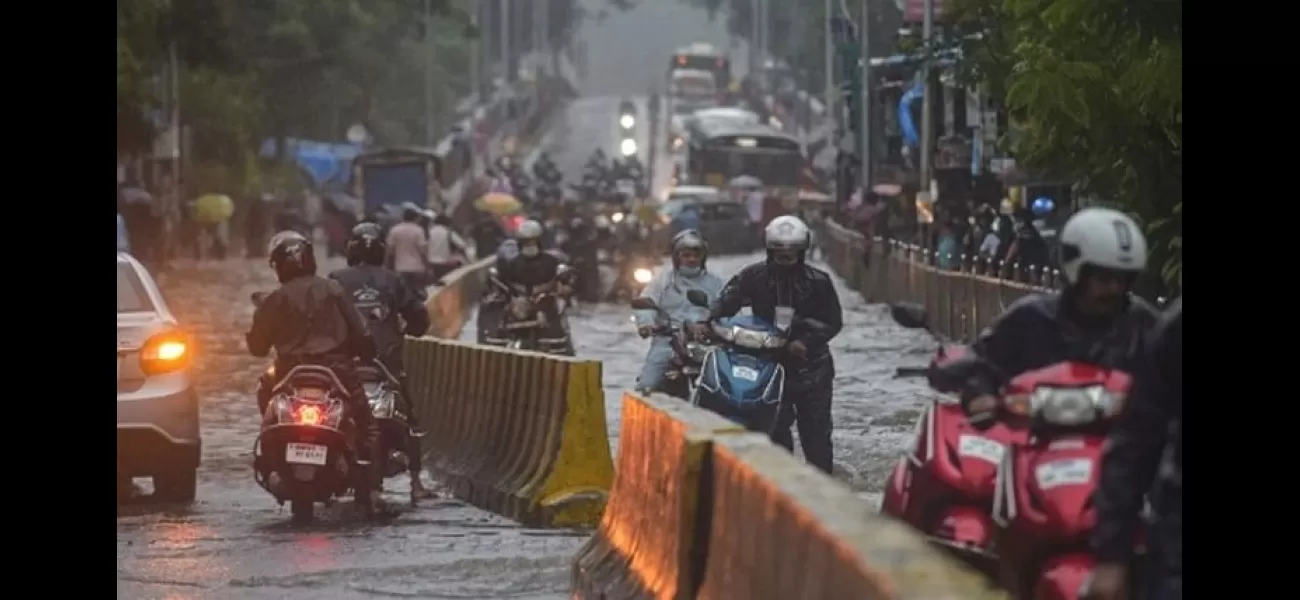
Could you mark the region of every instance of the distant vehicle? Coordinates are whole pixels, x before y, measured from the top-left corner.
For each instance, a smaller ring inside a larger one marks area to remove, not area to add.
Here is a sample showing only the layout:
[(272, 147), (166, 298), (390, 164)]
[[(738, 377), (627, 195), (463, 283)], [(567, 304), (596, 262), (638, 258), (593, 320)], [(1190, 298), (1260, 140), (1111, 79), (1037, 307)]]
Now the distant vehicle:
[(708, 71), (714, 78), (716, 89), (726, 89), (731, 83), (730, 61), (726, 54), (711, 44), (705, 43), (697, 43), (680, 48), (675, 52), (669, 67), (669, 77), (676, 71), (686, 69)]
[(201, 446), (198, 397), (192, 375), (194, 346), (191, 338), (170, 311), (149, 272), (136, 259), (120, 251), (117, 258), (117, 452), (119, 492), (130, 488), (130, 478), (138, 476), (153, 477), (156, 498), (164, 501), (191, 502), (195, 497)]
[[(682, 186), (671, 191), (668, 198), (658, 209), (661, 221), (665, 224), (670, 224), (675, 216), (688, 205), (695, 206), (700, 212), (700, 230), (709, 243), (711, 253), (722, 254), (741, 254), (750, 252), (758, 248), (760, 244), (752, 227), (744, 204), (726, 197), (716, 188), (705, 186)], [(675, 232), (665, 227), (659, 235), (664, 236), (662, 247), (669, 247), (668, 241)]]
[(670, 76), (669, 85), (669, 94), (673, 115), (689, 115), (698, 110), (715, 107), (718, 101), (717, 97), (718, 89), (712, 76), (708, 71), (685, 69), (676, 71)]

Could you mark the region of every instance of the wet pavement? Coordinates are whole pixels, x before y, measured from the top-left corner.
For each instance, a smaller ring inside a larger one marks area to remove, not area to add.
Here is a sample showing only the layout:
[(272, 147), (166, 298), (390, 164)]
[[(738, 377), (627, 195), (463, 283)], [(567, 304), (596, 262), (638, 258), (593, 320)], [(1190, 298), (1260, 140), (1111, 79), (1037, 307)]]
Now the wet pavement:
[[(251, 471), (252, 446), (260, 424), (252, 392), (266, 361), (247, 356), (242, 338), (252, 317), (249, 292), (274, 288), (274, 278), (263, 260), (232, 259), (214, 264), (177, 263), (159, 282), (172, 310), (199, 340), (198, 374), (204, 444), (197, 501), (191, 506), (161, 505), (142, 499), (118, 507), (118, 597), (137, 599), (272, 598), (350, 599), (379, 597), (556, 599), (568, 597), (567, 564), (586, 536), (580, 532), (530, 530), (452, 499), (429, 500), (414, 508), (405, 505), (406, 480), (387, 481), (388, 498), (402, 509), (391, 521), (372, 525), (358, 520), (346, 501), (319, 515), (316, 525), (291, 527), (290, 514), (254, 483)], [(924, 363), (931, 346), (923, 335), (891, 326), (882, 307), (866, 306), (840, 283), (846, 329), (833, 343), (837, 362), (835, 421), (836, 459), (846, 480), (867, 497), (877, 497), (889, 467), (908, 437), (925, 392), (918, 384), (891, 379), (896, 365)], [(586, 97), (574, 101), (547, 139), (559, 167), (574, 178), (594, 146), (617, 150), (614, 118), (622, 94), (643, 103), (645, 90), (662, 74), (672, 48), (705, 38), (725, 47), (726, 41), (704, 31), (702, 15), (666, 2), (648, 4), (650, 13), (613, 15), (588, 35), (592, 81), (582, 86)], [(617, 445), (620, 392), (637, 374), (648, 343), (635, 336), (626, 307), (581, 307), (572, 320), (579, 355), (603, 360), (611, 440)], [(756, 257), (716, 257), (709, 265), (721, 275), (731, 275)], [(323, 264), (322, 271), (342, 265), (334, 261)], [(648, 141), (642, 131), (638, 146)]]

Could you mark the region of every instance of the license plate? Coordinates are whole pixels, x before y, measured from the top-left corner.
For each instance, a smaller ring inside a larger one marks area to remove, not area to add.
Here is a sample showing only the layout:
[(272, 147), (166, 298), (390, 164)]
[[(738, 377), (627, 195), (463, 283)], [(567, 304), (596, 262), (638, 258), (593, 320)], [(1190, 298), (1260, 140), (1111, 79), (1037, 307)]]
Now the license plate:
[(327, 446), (314, 444), (288, 443), (286, 446), (286, 462), (294, 464), (306, 464), (322, 466), (326, 464), (327, 454)]
[(1093, 464), (1092, 459), (1066, 459), (1040, 465), (1034, 470), (1040, 489), (1045, 491), (1053, 488), (1070, 485), (1087, 485), (1092, 482)]
[(996, 465), (1001, 462), (1005, 449), (1001, 443), (976, 435), (960, 435), (958, 452), (959, 456), (976, 458)]
[(749, 381), (757, 381), (760, 373), (756, 370), (749, 367), (741, 366), (733, 366), (732, 371), (733, 377)]

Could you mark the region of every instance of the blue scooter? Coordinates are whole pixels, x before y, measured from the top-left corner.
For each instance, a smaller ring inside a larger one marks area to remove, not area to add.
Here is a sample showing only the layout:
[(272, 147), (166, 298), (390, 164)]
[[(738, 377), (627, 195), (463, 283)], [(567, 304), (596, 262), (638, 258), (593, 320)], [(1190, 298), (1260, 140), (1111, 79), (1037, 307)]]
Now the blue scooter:
[[(786, 330), (753, 315), (723, 318), (710, 323), (710, 337), (720, 342), (704, 358), (699, 378), (691, 397), (692, 403), (734, 421), (752, 431), (769, 433), (775, 422), (784, 393), (786, 373), (782, 361), (790, 327), (816, 328), (825, 326), (812, 319), (795, 320)], [(708, 307), (708, 297), (697, 289), (687, 292), (688, 301), (697, 306)]]

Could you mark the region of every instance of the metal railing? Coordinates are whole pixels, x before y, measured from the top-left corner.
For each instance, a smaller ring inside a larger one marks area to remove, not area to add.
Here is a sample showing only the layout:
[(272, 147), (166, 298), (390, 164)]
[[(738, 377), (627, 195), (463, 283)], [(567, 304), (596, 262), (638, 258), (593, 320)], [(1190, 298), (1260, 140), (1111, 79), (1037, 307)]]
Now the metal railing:
[[(1057, 270), (997, 264), (962, 256), (953, 261), (959, 267), (946, 269), (938, 266), (936, 254), (930, 250), (895, 240), (875, 238), (869, 268), (863, 264), (864, 239), (862, 235), (833, 222), (820, 223), (819, 241), (827, 263), (870, 303), (917, 302), (926, 305), (931, 315), (931, 326), (939, 333), (952, 340), (969, 341), (1018, 299), (1028, 294), (1055, 290), (1060, 279)], [(1017, 279), (1004, 279), (983, 273), (1017, 273)]]

